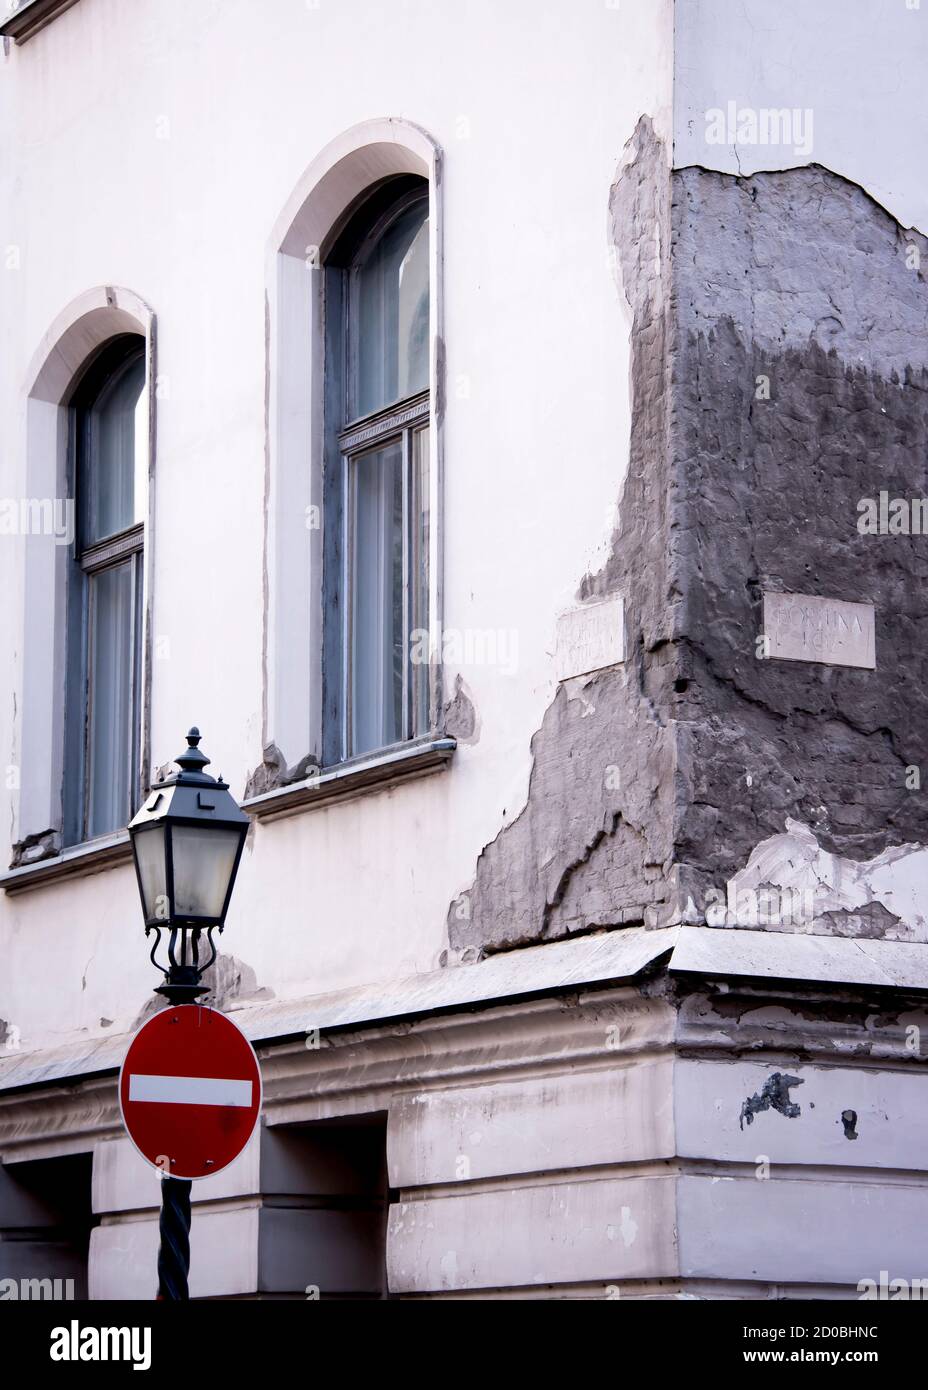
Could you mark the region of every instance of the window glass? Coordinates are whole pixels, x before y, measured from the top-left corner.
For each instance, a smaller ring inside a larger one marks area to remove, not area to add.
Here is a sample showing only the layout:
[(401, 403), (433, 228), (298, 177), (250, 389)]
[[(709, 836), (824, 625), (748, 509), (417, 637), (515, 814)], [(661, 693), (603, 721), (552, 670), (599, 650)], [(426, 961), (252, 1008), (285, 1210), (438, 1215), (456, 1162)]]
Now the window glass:
[(351, 754), (356, 754), (396, 742), (403, 738), (403, 694), (405, 641), (403, 571), (403, 452), (400, 440), (353, 458), (349, 475), (349, 561), (352, 580), (351, 631), (349, 660), (351, 676)]
[(90, 407), (83, 412), (81, 435), (81, 484), (83, 519), (82, 540), (86, 546), (123, 531), (142, 520), (141, 508), (144, 504), (144, 471), (147, 460), (147, 399), (144, 357), (140, 354), (109, 378)]
[(398, 216), (366, 252), (357, 269), (355, 322), (357, 326), (357, 375), (351, 413), (358, 418), (428, 388), (429, 289), (428, 214), (427, 199), (419, 199)]
[(423, 731), (429, 727), (429, 683), (428, 644), (424, 635), (429, 629), (429, 533), (430, 529), (429, 484), (429, 429), (427, 425), (412, 433), (414, 508), (414, 522), (410, 577), (411, 582), (410, 651), (416, 730)]
[(87, 834), (89, 838), (110, 832), (126, 824), (130, 816), (131, 757), (134, 744), (132, 721), (134, 716), (133, 681), (134, 574), (136, 561), (132, 558), (89, 576), (89, 686), (88, 757), (89, 761)]

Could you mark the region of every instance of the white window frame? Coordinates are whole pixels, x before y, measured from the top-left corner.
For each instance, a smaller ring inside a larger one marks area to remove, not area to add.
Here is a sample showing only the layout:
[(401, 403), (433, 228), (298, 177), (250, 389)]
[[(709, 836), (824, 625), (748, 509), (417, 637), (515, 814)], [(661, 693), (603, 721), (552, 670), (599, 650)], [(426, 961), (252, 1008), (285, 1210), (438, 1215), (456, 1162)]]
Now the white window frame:
[[(70, 396), (89, 359), (109, 340), (123, 333), (144, 338), (148, 393), (148, 492), (144, 521), (140, 726), (138, 741), (139, 786), (148, 786), (150, 759), (151, 619), (154, 552), (154, 455), (156, 424), (155, 317), (149, 306), (134, 291), (102, 285), (84, 293), (67, 306), (44, 335), (30, 362), (25, 381), (25, 409), (21, 439), (25, 496), (74, 500), (70, 464)], [(22, 845), (34, 837), (48, 837), (47, 853), (62, 849), (68, 595), (72, 548), (43, 537), (26, 537), (23, 542), (20, 666), (16, 679), (20, 693), (18, 739), (22, 772), (13, 836), (14, 845)]]
[(325, 415), (324, 257), (350, 210), (372, 185), (394, 175), (415, 174), (429, 181), (430, 376), (429, 430), (429, 735), (439, 734), (442, 704), (440, 645), (442, 613), (442, 476), (444, 392), (441, 183), (441, 149), (420, 127), (391, 117), (364, 123), (338, 136), (314, 160), (296, 186), (271, 235), (267, 267), (267, 398), (264, 692), (262, 731), (264, 748), (274, 747), (288, 767), (309, 759), (322, 765), (323, 546), (322, 542)]

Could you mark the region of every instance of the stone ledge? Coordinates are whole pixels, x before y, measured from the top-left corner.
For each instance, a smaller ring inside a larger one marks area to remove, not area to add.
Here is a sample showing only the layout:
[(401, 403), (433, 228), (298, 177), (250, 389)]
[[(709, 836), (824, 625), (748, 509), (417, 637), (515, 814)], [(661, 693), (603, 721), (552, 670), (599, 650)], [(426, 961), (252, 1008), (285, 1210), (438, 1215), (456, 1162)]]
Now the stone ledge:
[(132, 854), (128, 832), (122, 831), (117, 834), (70, 848), (55, 856), (0, 873), (0, 887), (11, 896), (38, 888), (52, 882), (99, 872), (110, 867), (131, 862)]
[(255, 819), (269, 820), (310, 810), (354, 797), (368, 790), (380, 790), (447, 767), (457, 746), (453, 738), (439, 737), (402, 746), (319, 772), (296, 783), (282, 786), (242, 801), (242, 808)]
[[(928, 945), (838, 938), (728, 928), (676, 927), (655, 930), (630, 928), (501, 953), (474, 965), (447, 968), (381, 984), (362, 986), (296, 1000), (275, 1000), (229, 1011), (248, 1038), (258, 1046), (305, 1038), (307, 1032), (376, 1026), (479, 1006), (516, 1005), (556, 992), (632, 980), (667, 955), (669, 974), (704, 979), (725, 978), (873, 987), (928, 992)], [(40, 1051), (0, 1055), (0, 1092), (113, 1073), (120, 1067), (130, 1037), (122, 1034), (81, 1040)]]
[(0, 25), (0, 35), (12, 37), (17, 44), (22, 44), (72, 6), (78, 0), (21, 0), (17, 7)]

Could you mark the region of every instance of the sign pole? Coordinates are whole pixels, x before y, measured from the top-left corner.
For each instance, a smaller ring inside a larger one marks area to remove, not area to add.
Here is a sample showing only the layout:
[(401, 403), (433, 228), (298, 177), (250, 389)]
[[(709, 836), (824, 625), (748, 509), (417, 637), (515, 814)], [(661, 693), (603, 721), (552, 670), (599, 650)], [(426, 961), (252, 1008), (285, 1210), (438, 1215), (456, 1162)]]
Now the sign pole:
[(189, 1297), (188, 1282), (190, 1255), (189, 1235), (191, 1223), (191, 1181), (162, 1174), (161, 1184), (162, 1202), (159, 1226), (160, 1242), (158, 1258), (158, 1300), (188, 1301)]
[[(162, 1168), (160, 1172), (161, 1186), (161, 1210), (159, 1219), (158, 1286), (156, 1301), (189, 1301), (190, 1231), (192, 1218), (191, 1205), (191, 1180), (173, 1177)], [(172, 992), (169, 983), (156, 991), (166, 995), (171, 1003), (178, 1007), (194, 1003), (196, 997)]]

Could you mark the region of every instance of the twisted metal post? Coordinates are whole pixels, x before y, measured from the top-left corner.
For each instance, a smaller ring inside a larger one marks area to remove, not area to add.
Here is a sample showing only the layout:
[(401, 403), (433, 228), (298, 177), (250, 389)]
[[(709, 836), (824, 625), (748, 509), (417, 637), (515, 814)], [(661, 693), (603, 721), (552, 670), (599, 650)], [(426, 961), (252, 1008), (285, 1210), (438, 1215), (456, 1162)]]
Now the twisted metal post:
[(166, 1176), (161, 1179), (162, 1202), (159, 1226), (160, 1244), (158, 1259), (158, 1300), (185, 1301), (189, 1299), (188, 1280), (190, 1257), (189, 1233), (191, 1222), (191, 1181)]

